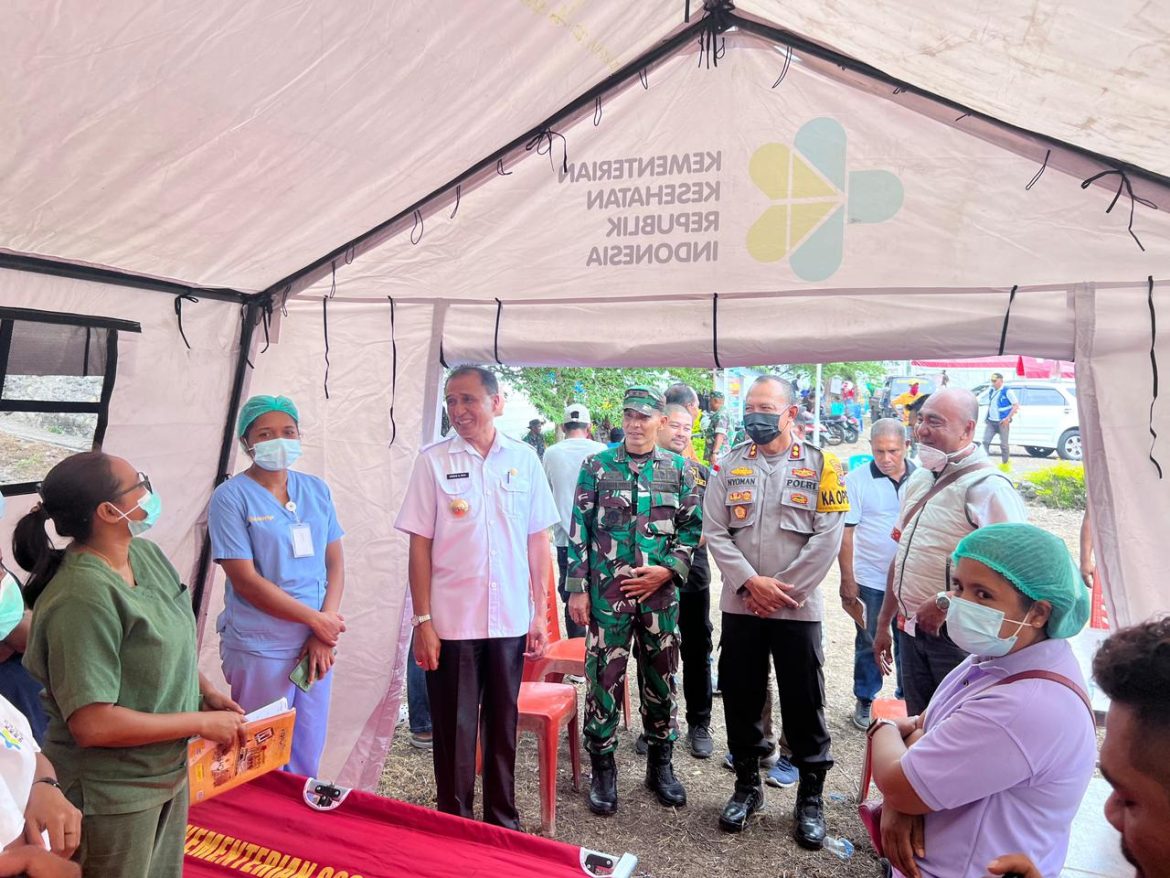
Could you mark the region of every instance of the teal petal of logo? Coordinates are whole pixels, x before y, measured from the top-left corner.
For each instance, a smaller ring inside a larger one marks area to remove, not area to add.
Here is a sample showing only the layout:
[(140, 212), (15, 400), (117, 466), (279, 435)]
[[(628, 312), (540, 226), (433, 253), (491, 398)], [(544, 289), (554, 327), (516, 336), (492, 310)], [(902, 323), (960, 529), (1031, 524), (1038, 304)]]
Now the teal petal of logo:
[(830, 117), (822, 117), (810, 121), (802, 126), (797, 133), (794, 140), (794, 147), (828, 180), (839, 190), (844, 190), (846, 171), (846, 133), (840, 123)]
[(896, 175), (887, 170), (864, 170), (849, 172), (848, 209), (848, 222), (853, 223), (879, 223), (891, 219), (902, 206), (904, 194), (902, 183)]
[(838, 208), (825, 222), (816, 229), (792, 255), (789, 260), (790, 266), (796, 275), (805, 281), (818, 282), (826, 279), (833, 275), (841, 265), (843, 254), (845, 208)]

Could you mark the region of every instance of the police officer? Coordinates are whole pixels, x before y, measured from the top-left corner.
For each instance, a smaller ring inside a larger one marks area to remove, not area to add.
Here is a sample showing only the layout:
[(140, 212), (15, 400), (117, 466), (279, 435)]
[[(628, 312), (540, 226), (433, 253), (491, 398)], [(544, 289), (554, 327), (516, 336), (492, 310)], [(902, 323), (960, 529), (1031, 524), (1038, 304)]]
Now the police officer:
[(656, 445), (657, 434), (666, 421), (664, 396), (652, 387), (629, 387), (623, 401), (624, 443), (586, 459), (579, 477), (569, 541), (568, 591), (570, 616), (587, 627), (586, 656), (587, 689), (584, 732), (593, 774), (588, 806), (595, 814), (610, 815), (617, 811), (616, 769), (614, 759), (619, 694), (623, 691), (631, 639), (636, 639), (642, 721), (649, 744), (646, 784), (664, 806), (686, 805), (685, 789), (673, 774), (672, 755), (677, 733), (675, 677), (679, 659), (679, 586), (687, 580), (694, 550), (701, 537), (702, 509), (691, 466), (679, 455)]
[(732, 449), (708, 485), (704, 503), (704, 534), (709, 552), (722, 572), (722, 642), (719, 675), (736, 778), (735, 790), (719, 820), (725, 831), (740, 831), (764, 802), (759, 770), (760, 758), (768, 754), (761, 716), (767, 683), (769, 656), (774, 661), (785, 734), (800, 776), (794, 817), (794, 837), (804, 848), (821, 849), (825, 835), (822, 798), (824, 778), (832, 763), (825, 713), (821, 622), (824, 603), (819, 586), (838, 554), (848, 504), (840, 463), (831, 455), (793, 437), (798, 410), (789, 381), (764, 375), (752, 383), (746, 398), (744, 423), (750, 440)]

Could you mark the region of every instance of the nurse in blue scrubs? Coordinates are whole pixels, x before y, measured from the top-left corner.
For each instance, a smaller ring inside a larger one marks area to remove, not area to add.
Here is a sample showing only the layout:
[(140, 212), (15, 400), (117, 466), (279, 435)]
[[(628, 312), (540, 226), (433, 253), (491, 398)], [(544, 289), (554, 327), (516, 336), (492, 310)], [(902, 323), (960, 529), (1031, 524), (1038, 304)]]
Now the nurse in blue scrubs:
[[(322, 479), (289, 469), (301, 454), (298, 411), (292, 401), (282, 396), (253, 396), (242, 407), (236, 429), (244, 449), (254, 462), (247, 470), (220, 485), (213, 494), (208, 517), (213, 557), (227, 576), (225, 608), (217, 622), (223, 671), (234, 699), (249, 712), (283, 697), (298, 710), (289, 771), (315, 778), (326, 736), (336, 645), (346, 626), (340, 611), (344, 581), (342, 536), (329, 489)], [(309, 686), (305, 692), (290, 680), (290, 675), (307, 656)]]

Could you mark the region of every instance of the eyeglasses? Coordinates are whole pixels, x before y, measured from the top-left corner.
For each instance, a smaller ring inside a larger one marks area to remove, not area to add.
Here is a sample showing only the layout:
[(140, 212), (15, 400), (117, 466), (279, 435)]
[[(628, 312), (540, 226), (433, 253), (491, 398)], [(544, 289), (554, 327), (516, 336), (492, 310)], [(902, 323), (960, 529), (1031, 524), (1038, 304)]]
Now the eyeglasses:
[(149, 477), (142, 472), (138, 472), (136, 477), (140, 480), (131, 486), (119, 491), (113, 495), (113, 499), (140, 488), (145, 488), (149, 493), (153, 493), (152, 487)]

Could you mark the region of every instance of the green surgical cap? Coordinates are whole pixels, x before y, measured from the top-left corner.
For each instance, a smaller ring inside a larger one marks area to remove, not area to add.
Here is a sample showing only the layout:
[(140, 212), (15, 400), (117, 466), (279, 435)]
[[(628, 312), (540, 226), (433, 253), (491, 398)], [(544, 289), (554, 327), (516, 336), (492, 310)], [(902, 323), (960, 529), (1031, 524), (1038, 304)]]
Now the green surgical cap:
[(1022, 593), (1033, 600), (1044, 600), (1051, 604), (1052, 611), (1046, 626), (1047, 634), (1053, 638), (1070, 638), (1081, 631), (1090, 616), (1090, 593), (1062, 539), (1038, 527), (1024, 523), (998, 523), (977, 529), (960, 541), (953, 555), (955, 564), (962, 558), (969, 558), (986, 566), (1005, 578)]
[(289, 398), (282, 396), (257, 395), (248, 399), (241, 408), (237, 424), (237, 433), (240, 438), (244, 437), (248, 429), (257, 418), (270, 412), (277, 411), (286, 413), (299, 424), (299, 416), (296, 406)]

